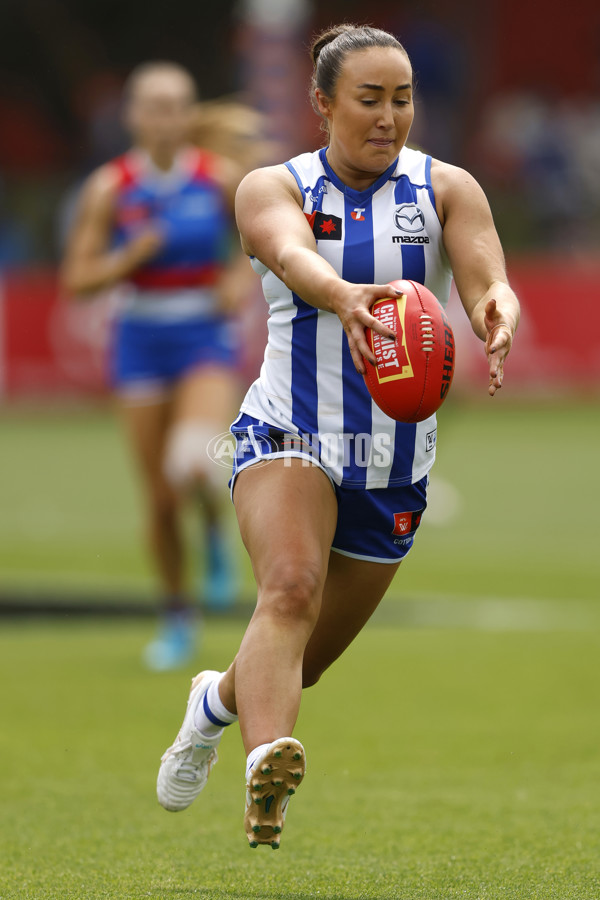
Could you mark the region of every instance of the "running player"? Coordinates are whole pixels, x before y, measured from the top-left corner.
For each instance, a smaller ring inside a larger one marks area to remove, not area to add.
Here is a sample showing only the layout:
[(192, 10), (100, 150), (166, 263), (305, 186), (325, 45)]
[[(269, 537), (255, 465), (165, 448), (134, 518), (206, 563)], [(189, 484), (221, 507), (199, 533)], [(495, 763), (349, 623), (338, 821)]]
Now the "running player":
[[(234, 95), (229, 95), (196, 104), (192, 112), (190, 135), (195, 144), (234, 161), (238, 168), (244, 175), (257, 167), (286, 158), (281, 145), (268, 136), (268, 122), (265, 114), (247, 105)], [(245, 299), (237, 318), (238, 326), (244, 337), (240, 355), (240, 368), (242, 379), (246, 385), (253, 381), (260, 368), (266, 337), (266, 309), (260, 281), (252, 270), (244, 253), (245, 268), (237, 267), (235, 273), (237, 294), (242, 293)]]
[(245, 174), (275, 158), (281, 158), (280, 149), (275, 141), (266, 137), (268, 123), (264, 114), (242, 102), (234, 94), (196, 104), (192, 111), (190, 127), (190, 137), (193, 143), (218, 155), (232, 159)]
[(369, 314), (373, 301), (390, 295), (389, 280), (407, 278), (426, 284), (445, 305), (453, 275), (467, 315), (489, 358), (489, 394), (498, 391), (519, 316), (519, 303), (507, 283), (503, 256), (485, 196), (470, 174), (405, 146), (413, 118), (413, 74), (407, 54), (393, 35), (375, 28), (343, 25), (323, 33), (313, 44), (313, 99), (328, 131), (328, 147), (247, 175), (238, 190), (236, 208), (243, 245), (261, 276), (270, 308), (269, 335), (261, 377), (251, 386), (232, 430), (240, 442), (232, 480), (232, 493), (242, 537), (250, 556), (258, 588), (257, 606), (235, 659), (225, 673), (203, 672), (193, 680), (186, 715), (176, 741), (164, 754), (158, 776), (158, 799), (170, 811), (187, 807), (204, 787), (224, 729), (238, 717), (247, 755), (245, 832), (252, 847), (264, 843), (278, 848), (288, 801), (305, 774), (305, 751), (293, 736), (303, 686), (313, 685), (356, 636), (376, 608), (411, 545), (426, 505), (427, 476), (435, 455), (436, 419), (409, 426), (389, 420), (371, 400), (361, 374), (372, 359), (363, 332), (367, 325), (389, 337), (392, 333)]
[(230, 250), (233, 219), (233, 196), (242, 173), (232, 162), (193, 146), (188, 138), (197, 89), (189, 72), (174, 63), (156, 62), (141, 65), (131, 75), (125, 89), (126, 121), (134, 141), (131, 151), (94, 172), (84, 187), (78, 216), (71, 233), (63, 269), (64, 284), (73, 294), (86, 294), (121, 283), (121, 308), (115, 323), (111, 353), (111, 373), (124, 424), (141, 475), (147, 503), (149, 540), (161, 585), (165, 613), (157, 639), (146, 648), (145, 659), (153, 669), (168, 669), (186, 662), (193, 650), (193, 623), (184, 578), (184, 547), (180, 518), (180, 497), (193, 494), (203, 507), (206, 535), (206, 575), (203, 596), (206, 605), (223, 606), (232, 603), (234, 590), (222, 519), (224, 491), (219, 470), (207, 457), (208, 441), (226, 429), (240, 398), (235, 368), (237, 353), (235, 329), (228, 315), (240, 300), (240, 273), (251, 268), (238, 250), (232, 263)]

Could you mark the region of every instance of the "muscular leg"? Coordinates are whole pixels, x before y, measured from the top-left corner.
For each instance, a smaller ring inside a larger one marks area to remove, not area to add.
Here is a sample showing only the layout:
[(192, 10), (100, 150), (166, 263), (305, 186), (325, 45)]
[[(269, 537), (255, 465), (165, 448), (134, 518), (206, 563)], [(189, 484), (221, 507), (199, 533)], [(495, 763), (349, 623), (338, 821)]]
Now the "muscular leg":
[(303, 667), (303, 686), (307, 687), (316, 683), (321, 675), (343, 652), (364, 626), (382, 599), (400, 564), (380, 564), (347, 557), (331, 551), (319, 618), (305, 649)]
[(220, 685), (220, 694), (226, 706), (233, 711), (237, 705), (244, 744), (248, 753), (257, 746), (291, 734), (298, 714), (302, 687), (302, 664), (305, 648), (318, 617), (337, 514), (335, 495), (327, 478), (318, 467), (303, 465), (301, 460), (287, 459), (256, 465), (239, 474), (235, 488), (234, 500), (242, 537), (251, 558), (258, 590), (257, 606), (243, 639), (234, 665), (227, 672)]
[(125, 397), (119, 400), (120, 413), (127, 438), (131, 446), (138, 470), (141, 475), (147, 509), (147, 527), (149, 544), (164, 595), (168, 597), (181, 597), (184, 589), (183, 558), (183, 543), (178, 520), (176, 495), (166, 480), (163, 471), (163, 461), (166, 437), (171, 413), (171, 405), (167, 399), (156, 397), (154, 401), (138, 405), (129, 404)]
[[(383, 598), (400, 564), (380, 564), (356, 560), (331, 551), (319, 617), (304, 652), (302, 678), (304, 687), (312, 686), (318, 681), (320, 676), (343, 652), (360, 632)], [(222, 699), (228, 709), (235, 711), (235, 670), (236, 664), (235, 659), (228, 671), (228, 678), (223, 684), (221, 690)]]

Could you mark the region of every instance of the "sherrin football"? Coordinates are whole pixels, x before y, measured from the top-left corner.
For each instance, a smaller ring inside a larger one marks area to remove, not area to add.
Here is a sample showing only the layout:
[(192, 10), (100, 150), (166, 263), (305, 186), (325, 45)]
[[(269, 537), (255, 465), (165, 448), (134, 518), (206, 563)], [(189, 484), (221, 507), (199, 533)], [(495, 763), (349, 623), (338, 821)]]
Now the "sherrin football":
[(401, 296), (377, 301), (371, 309), (372, 315), (396, 333), (396, 341), (383, 336), (369, 328), (365, 329), (367, 341), (375, 357), (376, 366), (365, 360), (366, 372), (364, 376), (366, 385), (373, 399), (385, 414), (396, 420), (407, 423), (415, 423), (426, 419), (439, 409), (448, 394), (453, 377), (455, 352), (453, 331), (441, 305), (431, 291), (419, 283), (406, 280), (398, 280), (389, 283), (401, 292)]

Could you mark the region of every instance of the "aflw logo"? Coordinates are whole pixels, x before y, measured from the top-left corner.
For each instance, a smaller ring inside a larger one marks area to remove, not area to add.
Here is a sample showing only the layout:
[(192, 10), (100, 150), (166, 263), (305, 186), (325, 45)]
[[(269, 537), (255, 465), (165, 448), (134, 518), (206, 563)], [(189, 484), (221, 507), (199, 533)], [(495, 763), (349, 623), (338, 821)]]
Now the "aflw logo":
[(394, 223), (396, 228), (406, 233), (405, 234), (392, 236), (392, 243), (408, 243), (425, 244), (429, 243), (429, 236), (419, 234), (425, 230), (425, 219), (422, 211), (415, 203), (406, 203), (397, 208), (394, 213)]

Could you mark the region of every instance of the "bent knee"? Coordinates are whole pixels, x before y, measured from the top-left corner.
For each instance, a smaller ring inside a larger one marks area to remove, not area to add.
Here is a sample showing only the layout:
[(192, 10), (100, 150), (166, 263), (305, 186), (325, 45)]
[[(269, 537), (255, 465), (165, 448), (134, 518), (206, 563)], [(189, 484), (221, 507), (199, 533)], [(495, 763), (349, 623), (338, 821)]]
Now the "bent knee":
[(302, 687), (303, 689), (311, 687), (317, 684), (325, 670), (320, 668), (316, 669), (304, 665), (302, 673)]
[(216, 424), (183, 421), (175, 425), (168, 441), (165, 455), (164, 468), (165, 477), (174, 490), (181, 492), (197, 486), (201, 487), (220, 488), (224, 482), (222, 460), (218, 453), (224, 453), (227, 449), (225, 442), (218, 443), (219, 429)]
[(316, 621), (320, 609), (323, 579), (318, 569), (307, 566), (299, 566), (295, 564), (281, 569), (273, 576), (268, 585), (263, 586), (259, 594), (259, 604), (257, 612), (263, 612), (277, 618)]

